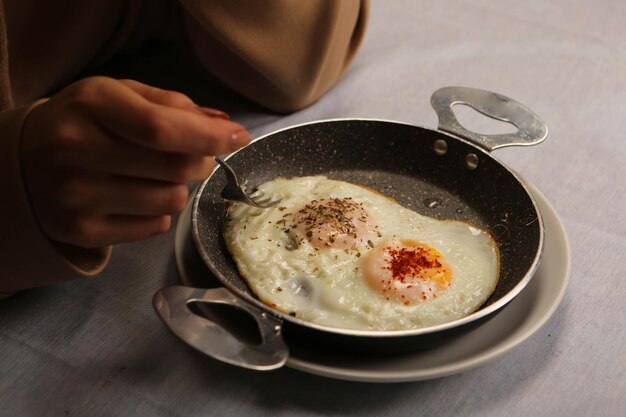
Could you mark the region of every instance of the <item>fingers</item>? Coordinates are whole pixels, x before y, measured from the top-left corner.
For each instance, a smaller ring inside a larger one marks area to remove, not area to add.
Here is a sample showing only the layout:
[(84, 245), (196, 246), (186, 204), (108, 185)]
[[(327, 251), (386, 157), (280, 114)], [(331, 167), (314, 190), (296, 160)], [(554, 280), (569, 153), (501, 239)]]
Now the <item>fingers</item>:
[(206, 178), (214, 167), (213, 155), (230, 152), (248, 143), (250, 135), (242, 126), (229, 120), (226, 114), (217, 110), (198, 107), (184, 94), (155, 88), (130, 80), (119, 81), (102, 77), (94, 77), (72, 84), (32, 111), (24, 126), (20, 151), (24, 181), (37, 221), (51, 240), (86, 247), (94, 247), (137, 240), (165, 232), (170, 227), (172, 215), (183, 210), (188, 196), (187, 182)]
[[(74, 92), (80, 105), (90, 109), (91, 115), (102, 125), (115, 134), (140, 145), (154, 150), (201, 155), (216, 155), (233, 151), (250, 142), (250, 135), (243, 126), (231, 121), (216, 117), (208, 117), (200, 111), (190, 111), (191, 101), (183, 95), (162, 90), (153, 90), (147, 86), (139, 87), (138, 83), (127, 83), (103, 81), (102, 83), (82, 83), (75, 87), (78, 91)], [(170, 105), (160, 104), (166, 102)]]
[(197, 106), (189, 97), (176, 91), (166, 90), (151, 86), (129, 79), (118, 80), (148, 100), (161, 105), (194, 111), (207, 116), (220, 118), (225, 120), (229, 120), (229, 116), (225, 112), (215, 109)]
[[(121, 137), (99, 124), (91, 123), (83, 117), (65, 124), (57, 129), (57, 147), (44, 152), (47, 160), (53, 158), (57, 165), (78, 169), (86, 173), (112, 174), (119, 176), (135, 177), (180, 183), (202, 180), (210, 174), (214, 166), (214, 159), (210, 156), (173, 152), (165, 152), (146, 147)], [(134, 82), (136, 88), (143, 88), (142, 94), (152, 94), (152, 98), (182, 106), (188, 105), (192, 102), (184, 95), (154, 88)], [(199, 113), (213, 112), (213, 109), (202, 109)]]
[[(127, 242), (131, 242), (165, 233), (170, 229), (172, 221), (171, 216), (141, 216), (115, 215), (109, 216), (95, 223), (92, 227), (92, 235), (97, 244), (92, 247)], [(85, 242), (88, 246), (91, 242)]]
[(179, 153), (162, 152), (146, 148), (120, 138), (108, 136), (103, 132), (96, 129), (91, 129), (89, 143), (84, 145), (85, 149), (67, 155), (65, 163), (83, 171), (104, 174), (112, 174), (116, 176), (150, 179), (182, 184), (192, 181), (202, 180), (209, 176), (213, 169), (215, 163), (213, 157), (200, 155), (191, 155)]
[(83, 178), (66, 181), (63, 186), (51, 191), (59, 197), (63, 204), (49, 215), (40, 218), (40, 223), (45, 232), (58, 241), (88, 248), (138, 240), (166, 232), (170, 228), (172, 215), (182, 211), (188, 198), (188, 189), (186, 185), (147, 180), (141, 180), (117, 177), (108, 178)]
[(105, 171), (118, 176), (151, 179), (182, 184), (193, 181), (200, 181), (208, 177), (213, 170), (215, 165), (214, 158), (209, 156), (197, 156), (173, 153), (139, 151), (135, 148), (127, 146), (111, 149), (106, 155), (110, 155), (110, 159), (98, 158), (91, 168), (95, 170)]
[(183, 184), (176, 184), (158, 181), (119, 177), (102, 177), (98, 178), (80, 177), (71, 177), (48, 191), (58, 196), (65, 214), (71, 216), (84, 214), (88, 216), (97, 215), (126, 214), (131, 215), (163, 215), (176, 214), (184, 209), (188, 196), (188, 187)]
[(95, 248), (120, 243), (136, 241), (161, 234), (167, 232), (171, 226), (172, 219), (170, 215), (158, 216), (144, 216), (113, 215), (109, 216), (83, 216), (75, 218), (70, 222), (54, 222), (54, 233), (57, 241), (85, 248)]
[(147, 85), (134, 80), (127, 79), (117, 80), (122, 84), (129, 88), (153, 103), (171, 107), (190, 110), (194, 110), (198, 106), (186, 95), (175, 91), (167, 90)]
[(216, 109), (198, 106), (187, 96), (181, 93), (174, 91), (161, 89), (138, 82), (134, 80), (125, 79), (119, 81), (153, 103), (176, 108), (192, 111), (205, 116), (226, 120), (230, 119), (227, 113)]

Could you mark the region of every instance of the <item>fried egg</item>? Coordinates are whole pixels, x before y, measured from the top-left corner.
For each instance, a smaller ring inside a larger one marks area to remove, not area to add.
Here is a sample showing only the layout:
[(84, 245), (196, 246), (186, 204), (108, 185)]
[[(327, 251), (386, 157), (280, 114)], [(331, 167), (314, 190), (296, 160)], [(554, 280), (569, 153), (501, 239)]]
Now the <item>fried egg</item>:
[(273, 308), (306, 321), (339, 328), (365, 330), (398, 330), (415, 329), (445, 323), (465, 316), (480, 308), (494, 291), (498, 281), (499, 257), (497, 246), (490, 234), (468, 223), (430, 218), (405, 208), (392, 199), (365, 187), (320, 176), (278, 178), (258, 186), (260, 192), (281, 200), (279, 204), (268, 209), (260, 209), (234, 202), (228, 209), (224, 230), (224, 239), (241, 275), (259, 299)]

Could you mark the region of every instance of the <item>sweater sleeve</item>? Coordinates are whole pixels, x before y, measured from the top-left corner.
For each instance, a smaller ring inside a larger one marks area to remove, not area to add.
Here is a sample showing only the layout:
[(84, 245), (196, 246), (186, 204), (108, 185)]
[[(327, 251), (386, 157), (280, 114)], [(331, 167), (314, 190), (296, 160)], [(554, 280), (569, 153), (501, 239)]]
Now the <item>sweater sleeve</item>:
[(0, 184), (0, 228), (2, 235), (0, 242), (0, 299), (20, 290), (62, 281), (94, 275), (102, 270), (110, 257), (111, 248), (93, 249), (84, 249), (53, 244), (46, 236), (39, 226), (32, 211), (22, 178), (19, 153), (19, 146), (22, 127), (31, 109), (43, 100), (26, 106), (0, 112)]
[(240, 1), (222, 1), (180, 0), (185, 9), (184, 18), (187, 35), (196, 57), (208, 72), (231, 88), (262, 105), (277, 111), (285, 112), (300, 109), (318, 100), (340, 77), (353, 58), (363, 38), (368, 14), (368, 1), (362, 0), (323, 1), (273, 0), (246, 2), (244, 8)]

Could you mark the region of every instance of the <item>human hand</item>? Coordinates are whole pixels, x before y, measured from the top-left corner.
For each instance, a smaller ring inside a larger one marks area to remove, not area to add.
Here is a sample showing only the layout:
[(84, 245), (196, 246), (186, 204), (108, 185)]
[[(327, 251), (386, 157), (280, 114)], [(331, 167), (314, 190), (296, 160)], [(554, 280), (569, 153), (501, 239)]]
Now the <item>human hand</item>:
[(46, 102), (33, 109), (24, 126), (20, 151), (23, 177), (35, 216), (43, 230), (51, 240), (81, 247), (92, 248), (142, 239), (167, 231), (171, 224), (171, 216), (184, 208), (188, 195), (187, 182), (207, 178), (214, 166), (213, 155), (231, 152), (248, 143), (251, 136), (242, 126), (229, 120), (225, 113), (196, 106), (186, 95), (152, 87), (130, 80), (116, 80), (104, 77), (90, 77), (70, 85)]

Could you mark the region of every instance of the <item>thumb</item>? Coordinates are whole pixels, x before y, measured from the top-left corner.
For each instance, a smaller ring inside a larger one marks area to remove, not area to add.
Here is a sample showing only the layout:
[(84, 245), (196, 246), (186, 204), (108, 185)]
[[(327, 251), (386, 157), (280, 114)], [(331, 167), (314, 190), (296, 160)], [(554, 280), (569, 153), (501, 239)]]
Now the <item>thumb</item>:
[(229, 116), (225, 112), (215, 109), (199, 106), (190, 98), (185, 94), (171, 90), (167, 90), (151, 86), (134, 80), (126, 79), (118, 81), (150, 102), (168, 107), (187, 110), (202, 114), (206, 116), (221, 118), (225, 120), (229, 120)]

